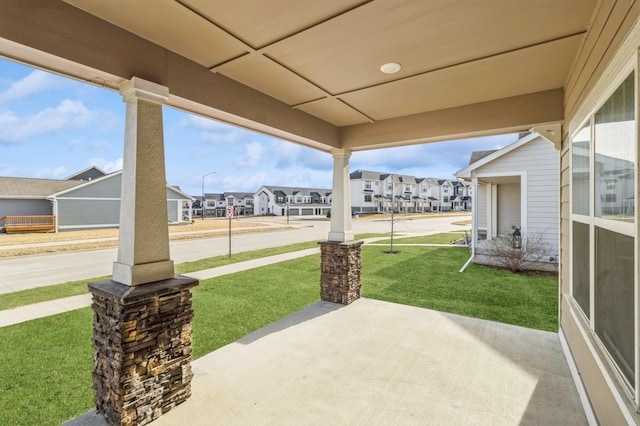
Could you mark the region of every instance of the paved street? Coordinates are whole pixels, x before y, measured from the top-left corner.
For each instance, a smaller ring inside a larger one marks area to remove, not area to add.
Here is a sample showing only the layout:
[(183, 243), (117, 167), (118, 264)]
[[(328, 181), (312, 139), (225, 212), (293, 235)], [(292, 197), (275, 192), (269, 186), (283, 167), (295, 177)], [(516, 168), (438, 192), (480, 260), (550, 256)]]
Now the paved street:
[[(112, 271), (112, 265), (117, 256), (117, 249), (107, 249), (7, 258), (0, 259), (0, 294), (75, 280), (110, 275)], [(307, 219), (296, 218), (291, 220), (291, 224), (296, 224), (300, 228), (284, 231), (237, 235), (232, 238), (232, 252), (234, 253), (301, 242), (326, 239), (329, 231), (330, 221), (322, 219)], [(228, 254), (228, 237), (216, 237), (171, 242), (171, 256), (176, 264), (182, 262), (220, 255)], [(457, 216), (455, 217), (436, 217), (412, 220), (398, 220), (394, 225), (395, 234), (428, 234), (465, 228), (451, 223), (469, 218)], [(390, 221), (354, 220), (353, 225), (354, 233), (388, 233), (390, 229)], [(259, 218), (260, 221), (282, 221), (282, 218)]]

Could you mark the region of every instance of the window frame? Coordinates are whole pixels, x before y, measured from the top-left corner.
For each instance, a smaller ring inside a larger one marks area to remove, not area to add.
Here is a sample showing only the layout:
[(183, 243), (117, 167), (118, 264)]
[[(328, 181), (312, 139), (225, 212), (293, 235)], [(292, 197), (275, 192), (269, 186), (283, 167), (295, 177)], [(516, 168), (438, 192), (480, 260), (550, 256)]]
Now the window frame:
[[(569, 170), (569, 192), (568, 196), (569, 212), (569, 245), (568, 249), (569, 259), (569, 298), (589, 330), (596, 345), (616, 377), (618, 383), (636, 407), (640, 407), (640, 332), (639, 263), (638, 233), (639, 226), (638, 203), (635, 203), (632, 223), (595, 216), (595, 147), (597, 142), (595, 138), (595, 115), (612, 96), (630, 74), (634, 73), (634, 133), (635, 138), (634, 173), (634, 195), (637, 202), (640, 191), (638, 187), (640, 158), (640, 138), (638, 134), (640, 109), (638, 55), (636, 52), (616, 74), (586, 113), (582, 120), (570, 131), (568, 144)], [(633, 310), (634, 338), (634, 384), (628, 381), (595, 330), (598, 319), (596, 313), (596, 227), (633, 238), (634, 256), (633, 277), (634, 306)], [(588, 124), (590, 129), (589, 162), (589, 215), (573, 213), (573, 139)], [(574, 297), (573, 273), (574, 263), (573, 255), (574, 251), (574, 222), (589, 225), (589, 316), (586, 315)]]

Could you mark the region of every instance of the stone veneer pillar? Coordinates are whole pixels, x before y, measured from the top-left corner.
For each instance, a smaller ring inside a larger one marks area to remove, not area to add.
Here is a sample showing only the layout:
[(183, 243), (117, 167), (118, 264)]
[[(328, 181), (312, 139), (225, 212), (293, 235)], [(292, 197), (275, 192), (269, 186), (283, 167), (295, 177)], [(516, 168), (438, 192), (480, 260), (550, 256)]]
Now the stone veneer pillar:
[(126, 104), (126, 118), (118, 256), (114, 264), (112, 280), (88, 284), (93, 297), (94, 325), (93, 337), (94, 357), (93, 383), (96, 409), (113, 425), (145, 425), (188, 398), (191, 392), (191, 327), (193, 315), (191, 300), (191, 288), (198, 285), (198, 280), (175, 275), (169, 248), (162, 112), (162, 105), (169, 95), (167, 88), (138, 78), (134, 78), (121, 84), (120, 91)]
[(360, 277), (361, 263), (361, 241), (355, 241), (352, 229), (349, 166), (350, 151), (343, 149), (333, 149), (332, 153), (334, 160), (331, 219), (331, 224), (328, 241), (320, 242), (321, 248), (321, 299), (334, 303), (349, 304), (361, 297), (361, 281)]
[(133, 287), (113, 281), (106, 281), (88, 284), (93, 295), (94, 327), (93, 341), (94, 355), (93, 383), (96, 392), (94, 401), (98, 412), (103, 414), (109, 423), (115, 425), (145, 425), (190, 397), (192, 337), (191, 325), (193, 316), (190, 289), (198, 284), (197, 280), (177, 275), (174, 279)]
[(347, 305), (361, 297), (361, 280), (360, 276), (361, 266), (361, 251), (362, 241), (335, 242), (329, 241), (319, 243), (321, 247), (321, 300)]

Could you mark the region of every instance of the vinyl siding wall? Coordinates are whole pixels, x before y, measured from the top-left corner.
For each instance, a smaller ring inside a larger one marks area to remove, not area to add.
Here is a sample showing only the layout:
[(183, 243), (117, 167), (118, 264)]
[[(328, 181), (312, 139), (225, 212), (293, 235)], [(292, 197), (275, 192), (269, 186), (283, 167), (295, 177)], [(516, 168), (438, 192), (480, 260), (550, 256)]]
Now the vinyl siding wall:
[(0, 199), (0, 218), (6, 216), (35, 215), (49, 215), (53, 214), (52, 211), (51, 201), (47, 200), (39, 200), (41, 199), (31, 200)]
[[(576, 131), (597, 103), (605, 99), (605, 88), (616, 74), (640, 47), (640, 41), (637, 36), (637, 21), (640, 14), (640, 2), (623, 0), (601, 0), (565, 87), (565, 120), (563, 124), (563, 137), (560, 191), (561, 236), (560, 265), (560, 325), (569, 349), (569, 354), (574, 360), (598, 424), (609, 425), (640, 423), (640, 418), (627, 398), (610, 383), (616, 383), (610, 372), (600, 366), (606, 364), (601, 353), (596, 349), (588, 326), (583, 323), (571, 296), (570, 270), (571, 266), (570, 257), (570, 166), (569, 135)], [(635, 35), (627, 43), (623, 43), (632, 30)]]
[[(524, 226), (525, 232), (531, 236), (541, 235), (546, 243), (550, 248), (554, 255), (558, 253), (558, 243), (559, 227), (558, 223), (559, 211), (559, 192), (558, 188), (559, 172), (559, 154), (553, 147), (551, 143), (541, 138), (537, 138), (476, 170), (476, 175), (507, 175), (518, 176), (522, 171), (526, 173), (527, 196), (527, 224), (517, 223)], [(499, 213), (498, 233), (504, 233), (504, 226), (500, 226), (501, 221)], [(500, 200), (503, 185), (498, 185), (498, 196)], [(520, 209), (520, 203), (512, 207)], [(516, 225), (516, 223), (503, 225)], [(514, 215), (512, 220), (517, 219)]]
[(102, 200), (80, 199), (60, 199), (58, 202), (58, 225), (60, 229), (79, 227), (112, 226), (119, 224), (120, 204), (120, 200)]

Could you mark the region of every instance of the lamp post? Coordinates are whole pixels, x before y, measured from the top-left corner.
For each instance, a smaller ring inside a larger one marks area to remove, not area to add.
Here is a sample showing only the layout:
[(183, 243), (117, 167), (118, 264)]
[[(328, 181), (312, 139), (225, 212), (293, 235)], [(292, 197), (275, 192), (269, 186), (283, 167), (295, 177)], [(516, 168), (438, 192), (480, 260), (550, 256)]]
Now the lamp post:
[(210, 175), (215, 173), (217, 172), (213, 171), (202, 176), (202, 193), (201, 210), (202, 210), (201, 214), (202, 220), (204, 220), (206, 212), (205, 199), (205, 193), (204, 188), (205, 178)]

